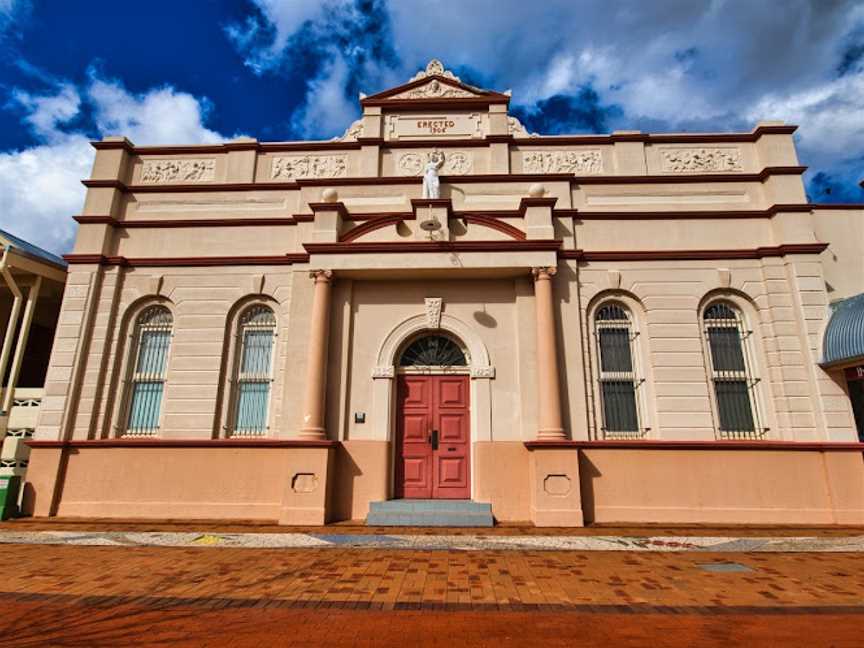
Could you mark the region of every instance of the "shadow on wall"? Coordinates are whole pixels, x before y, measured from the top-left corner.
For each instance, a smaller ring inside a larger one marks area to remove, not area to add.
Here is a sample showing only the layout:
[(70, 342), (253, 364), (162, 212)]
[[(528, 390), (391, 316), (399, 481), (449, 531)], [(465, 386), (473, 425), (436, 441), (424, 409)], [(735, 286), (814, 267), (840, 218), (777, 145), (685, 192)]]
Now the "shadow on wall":
[(594, 481), (603, 475), (584, 453), (579, 452), (579, 468), (581, 495), (581, 502), (584, 522), (585, 526), (595, 521), (595, 502)]
[(355, 481), (364, 474), (345, 447), (341, 445), (336, 450), (336, 482), (331, 494), (331, 513), (328, 517), (333, 521), (342, 521), (352, 519), (353, 504), (355, 487)]

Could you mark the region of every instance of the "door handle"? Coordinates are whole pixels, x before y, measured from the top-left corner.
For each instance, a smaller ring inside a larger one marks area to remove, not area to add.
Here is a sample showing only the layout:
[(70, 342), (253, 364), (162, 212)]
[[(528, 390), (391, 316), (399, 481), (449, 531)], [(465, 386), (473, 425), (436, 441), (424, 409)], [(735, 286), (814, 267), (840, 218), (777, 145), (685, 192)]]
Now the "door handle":
[(430, 437), (430, 441), (433, 450), (438, 450), (439, 444), (439, 439), (438, 430), (432, 430)]

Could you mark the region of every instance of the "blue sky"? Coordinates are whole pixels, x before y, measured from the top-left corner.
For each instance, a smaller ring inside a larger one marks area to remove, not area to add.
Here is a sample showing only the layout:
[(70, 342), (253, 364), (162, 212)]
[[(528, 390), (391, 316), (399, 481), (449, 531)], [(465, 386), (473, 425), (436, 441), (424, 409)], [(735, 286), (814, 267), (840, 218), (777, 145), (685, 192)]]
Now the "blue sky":
[(341, 133), (358, 114), (357, 93), (372, 93), (405, 81), (434, 56), (470, 83), (498, 90), (513, 89), (512, 109), (532, 131), (549, 134), (607, 132), (622, 128), (654, 132), (748, 130), (762, 118), (799, 124), (797, 139), (811, 200), (815, 202), (864, 202), (859, 182), (864, 176), (864, 3), (839, 0), (549, 0), (527, 3), (522, 0), (149, 0), (145, 2), (0, 0), (0, 226), (55, 252), (69, 251), (75, 233), (71, 216), (80, 212), (84, 194), (79, 179), (88, 176), (93, 153), (88, 140), (121, 133), (137, 144), (216, 142), (243, 134), (267, 140), (328, 138)]

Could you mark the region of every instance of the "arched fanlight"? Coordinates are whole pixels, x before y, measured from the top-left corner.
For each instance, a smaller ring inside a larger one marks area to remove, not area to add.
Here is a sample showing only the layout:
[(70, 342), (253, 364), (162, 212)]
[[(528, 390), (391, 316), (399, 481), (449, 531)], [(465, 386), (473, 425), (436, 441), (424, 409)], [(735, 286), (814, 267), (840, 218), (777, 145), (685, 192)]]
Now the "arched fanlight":
[(401, 355), (399, 365), (403, 367), (422, 366), (441, 366), (445, 367), (456, 366), (467, 366), (467, 361), (464, 352), (451, 338), (441, 335), (425, 335), (414, 340), (407, 346)]

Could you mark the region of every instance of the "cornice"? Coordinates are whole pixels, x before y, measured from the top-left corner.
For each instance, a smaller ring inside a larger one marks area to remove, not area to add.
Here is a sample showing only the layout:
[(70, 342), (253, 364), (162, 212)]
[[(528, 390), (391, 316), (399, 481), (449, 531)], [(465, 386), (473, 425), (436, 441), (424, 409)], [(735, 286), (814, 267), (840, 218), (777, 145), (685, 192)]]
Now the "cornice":
[[(356, 150), (365, 145), (373, 144), (400, 147), (433, 145), (442, 146), (481, 146), (488, 143), (511, 142), (517, 145), (584, 145), (634, 141), (655, 144), (677, 143), (754, 142), (764, 135), (792, 135), (798, 126), (790, 125), (759, 126), (749, 133), (683, 133), (673, 134), (627, 133), (594, 135), (513, 137), (509, 135), (490, 135), (481, 140), (419, 140), (412, 142), (386, 142), (378, 138), (360, 138), (356, 141), (309, 141), (275, 142), (239, 141), (216, 144), (153, 146), (136, 146), (127, 140), (92, 141), (91, 146), (98, 150), (123, 150), (131, 154), (144, 155), (213, 154), (232, 151), (253, 150), (268, 152), (328, 150)], [(480, 95), (476, 98), (388, 100), (376, 94), (360, 101), (364, 105), (423, 110), (487, 106), (492, 103), (508, 103), (510, 98), (500, 93), (486, 91), (489, 95)], [(453, 85), (452, 79), (432, 76), (398, 87), (386, 94), (394, 94), (422, 85), (432, 78)]]
[(612, 144), (616, 142), (642, 142), (648, 144), (682, 144), (686, 143), (699, 144), (724, 143), (750, 143), (755, 142), (764, 135), (791, 135), (799, 128), (794, 125), (776, 125), (774, 126), (761, 126), (748, 133), (660, 133), (656, 134), (644, 133), (629, 133), (593, 135), (553, 136), (538, 136), (514, 138), (513, 142), (517, 145), (581, 145)]

